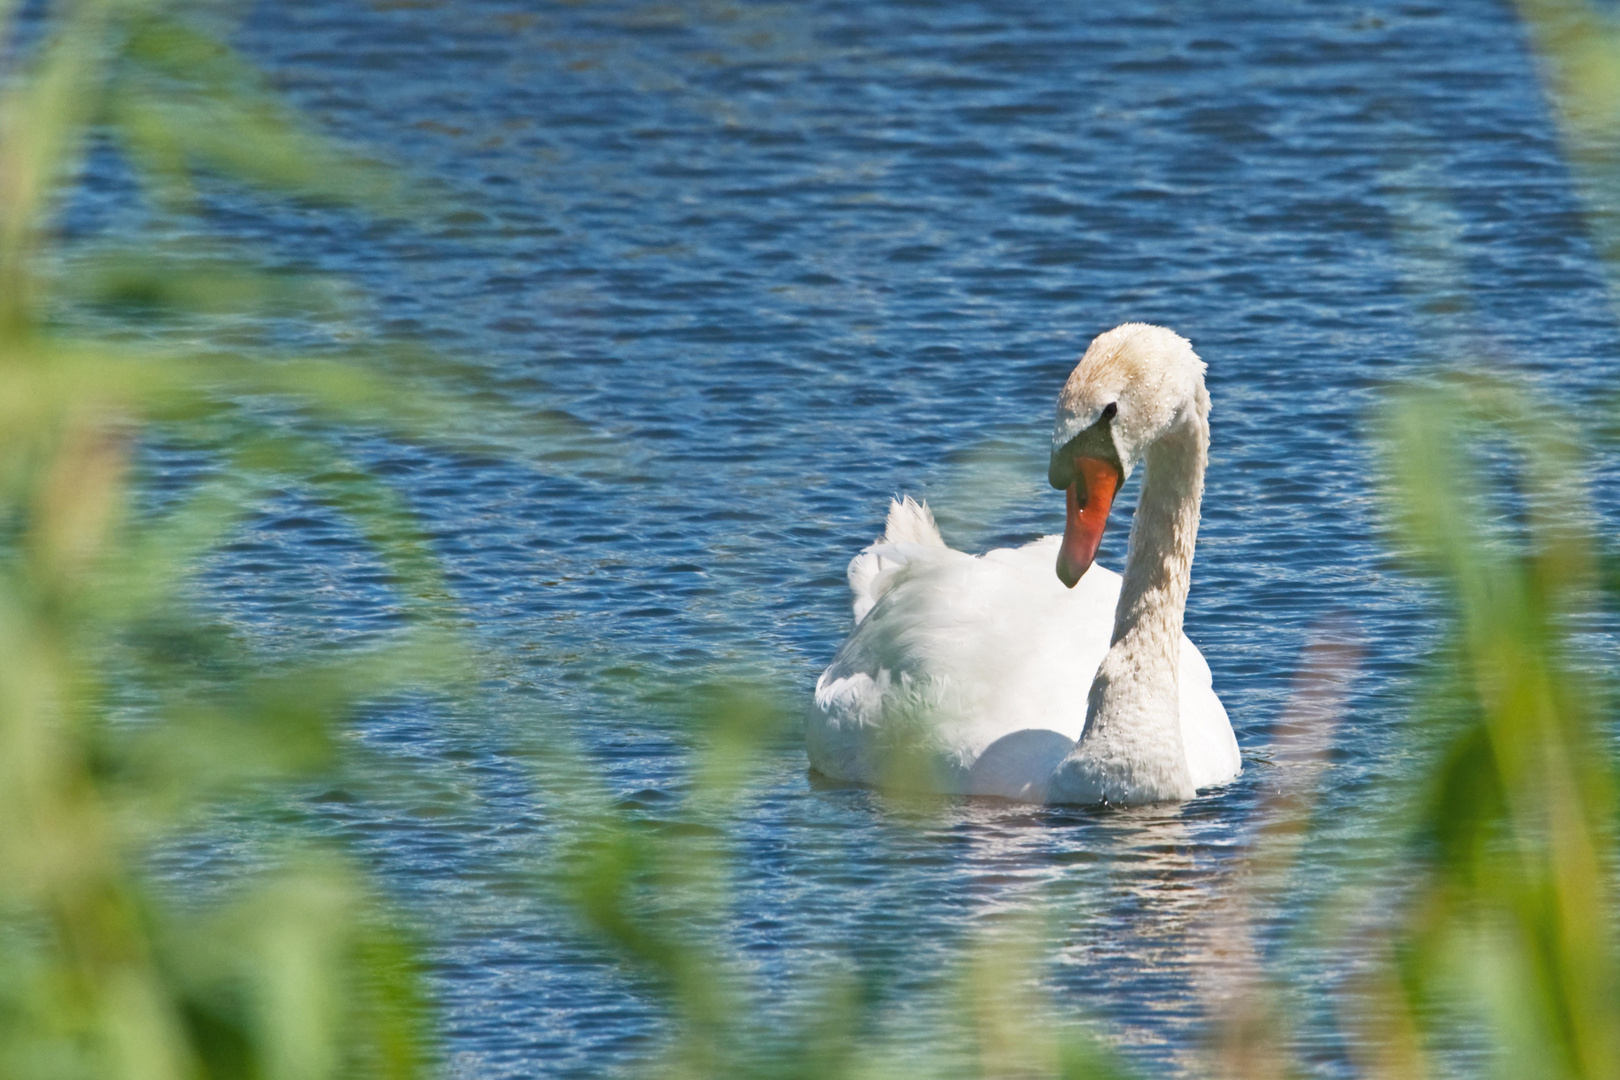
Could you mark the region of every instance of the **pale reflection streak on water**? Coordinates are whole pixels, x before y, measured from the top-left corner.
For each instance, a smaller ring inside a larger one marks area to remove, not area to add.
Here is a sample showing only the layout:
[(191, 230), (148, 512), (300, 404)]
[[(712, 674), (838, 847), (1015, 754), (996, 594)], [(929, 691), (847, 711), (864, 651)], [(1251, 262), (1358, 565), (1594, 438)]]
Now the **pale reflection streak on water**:
[[(1577, 405), (1614, 380), (1615, 330), (1531, 66), (1505, 6), (1490, 2), (996, 4), (588, 5), (321, 3), (258, 6), (240, 40), (300, 105), (446, 192), (426, 226), (364, 222), (312, 208), (270, 213), (221, 200), (215, 235), (264, 244), (270, 260), (353, 277), (377, 297), (367, 322), (346, 331), (428, 342), (487, 371), (485, 391), (568, 432), (538, 466), (363, 441), (353, 448), (403, 491), (432, 533), (481, 638), (504, 652), (482, 716), (393, 708), (367, 720), (367, 745), (408, 763), (421, 796), (332, 793), (321, 810), (441, 932), (433, 953), (457, 1075), (598, 1075), (642, 1053), (661, 1022), (644, 989), (503, 880), (568, 823), (538, 788), (525, 746), (562, 735), (587, 747), (604, 784), (650, 822), (680, 815), (681, 735), (648, 684), (723, 677), (743, 666), (801, 701), (848, 626), (844, 563), (877, 532), (891, 491), (932, 497), (948, 539), (974, 549), (1056, 530), (1062, 506), (1043, 485), (1051, 397), (1089, 335), (1127, 318), (1164, 322), (1187, 334), (1210, 363), (1214, 454), (1188, 618), (1251, 759), (1239, 784), (1179, 809), (1115, 814), (950, 803), (918, 821), (871, 793), (811, 785), (795, 748), (774, 757), (740, 826), (734, 943), (769, 988), (842, 957), (869, 968), (895, 1002), (926, 982), (984, 920), (1049, 901), (1057, 924), (1050, 988), (1060, 1008), (1096, 1017), (1146, 1061), (1186, 1069), (1208, 1011), (1197, 982), (1211, 953), (1202, 930), (1248, 843), (1260, 794), (1280, 780), (1264, 753), (1311, 626), (1344, 611), (1368, 646), (1320, 792), (1330, 829), (1302, 850), (1295, 886), (1256, 899), (1253, 933), (1271, 944), (1344, 877), (1335, 858), (1395, 792), (1408, 682), (1430, 627), (1423, 598), (1380, 545), (1372, 463), (1360, 439), (1379, 384), (1441, 358), (1516, 363)], [(363, 631), (386, 611), (386, 591), (350, 534), (292, 492), (248, 529), (213, 577), (229, 614), (263, 632)], [(128, 192), (114, 163), (99, 158), (72, 226), (81, 232), (127, 228)], [(1324, 1073), (1344, 1071), (1343, 1048), (1309, 1029), (1301, 1037)], [(1118, 566), (1129, 494), (1102, 557)], [(1304, 960), (1300, 984), (1333, 982), (1337, 969)], [(331, 328), (291, 328), (318, 349)]]

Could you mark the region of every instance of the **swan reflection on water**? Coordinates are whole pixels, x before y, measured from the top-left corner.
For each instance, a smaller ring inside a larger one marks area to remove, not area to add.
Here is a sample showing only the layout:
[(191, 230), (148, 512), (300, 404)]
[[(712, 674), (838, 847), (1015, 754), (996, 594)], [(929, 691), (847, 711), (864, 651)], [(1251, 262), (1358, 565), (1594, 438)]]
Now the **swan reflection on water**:
[(880, 792), (811, 775), (813, 788), (834, 800), (849, 800), (885, 823), (893, 849), (851, 856), (871, 874), (872, 888), (857, 899), (866, 910), (859, 923), (893, 930), (902, 923), (904, 938), (885, 936), (873, 946), (882, 956), (916, 972), (937, 972), (978, 939), (1002, 938), (1029, 963), (1019, 977), (1061, 1023), (1082, 1022), (1094, 1033), (1177, 1060), (1209, 1022), (1208, 1000), (1223, 993), (1217, 971), (1228, 942), (1224, 897), (1243, 885), (1233, 872), (1238, 860), (1228, 813), (1215, 798), (1134, 808), (1038, 807), (998, 799)]

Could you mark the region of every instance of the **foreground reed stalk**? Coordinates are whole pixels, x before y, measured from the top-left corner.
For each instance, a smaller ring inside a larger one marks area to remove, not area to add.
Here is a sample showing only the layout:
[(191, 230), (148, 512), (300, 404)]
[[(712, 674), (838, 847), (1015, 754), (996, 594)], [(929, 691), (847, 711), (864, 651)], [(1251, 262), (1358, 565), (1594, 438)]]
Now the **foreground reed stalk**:
[[(288, 415), (432, 433), (443, 414), (371, 367), (319, 357), (197, 349), (212, 319), (253, 315), (288, 287), (227, 258), (196, 265), (175, 251), (60, 242), (55, 219), (94, 139), (110, 142), (128, 159), (156, 213), (199, 214), (195, 185), (222, 181), (328, 199), (357, 199), (383, 191), (376, 174), (305, 131), (183, 4), (83, 0), (36, 11), (28, 45), (15, 44), (12, 5), (0, 5), (0, 37), (24, 69), (6, 80), (0, 112), (0, 637), (8, 661), (0, 670), (0, 1065), (3, 1076), (122, 1078), (420, 1076), (432, 1058), (432, 1027), (410, 948), (356, 864), (328, 846), (264, 839), (256, 871), (234, 889), (196, 889), (153, 881), (152, 859), (168, 839), (207, 832), (218, 814), (276, 798), (341, 769), (337, 733), (357, 703), (434, 676), (445, 650), (416, 630), (349, 652), (264, 655), (242, 628), (221, 624), (192, 605), (197, 567), (264, 490), (314, 462), (340, 460), (319, 424), (288, 425)], [(344, 488), (323, 493), (367, 534), (390, 537), (377, 552), (396, 572), (407, 609), (439, 593), (434, 562), (384, 488), (347, 469)], [(142, 507), (135, 463), (151, 439), (213, 457), (212, 475), (161, 514)], [(111, 323), (115, 333), (95, 337), (76, 328)]]

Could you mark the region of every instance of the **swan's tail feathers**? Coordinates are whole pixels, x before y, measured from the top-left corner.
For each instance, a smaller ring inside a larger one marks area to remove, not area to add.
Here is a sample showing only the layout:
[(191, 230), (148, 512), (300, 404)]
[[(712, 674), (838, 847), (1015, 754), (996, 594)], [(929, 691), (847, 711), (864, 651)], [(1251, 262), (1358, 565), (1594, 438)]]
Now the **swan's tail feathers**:
[(927, 505), (908, 496), (891, 502), (885, 534), (852, 560), (848, 569), (848, 578), (853, 596), (854, 617), (857, 625), (896, 582), (898, 575), (916, 553), (909, 554), (898, 544), (942, 549), (946, 547)]
[(885, 534), (881, 542), (892, 544), (904, 543), (942, 547), (946, 546), (940, 534), (932, 514), (925, 501), (914, 500), (910, 495), (891, 501)]

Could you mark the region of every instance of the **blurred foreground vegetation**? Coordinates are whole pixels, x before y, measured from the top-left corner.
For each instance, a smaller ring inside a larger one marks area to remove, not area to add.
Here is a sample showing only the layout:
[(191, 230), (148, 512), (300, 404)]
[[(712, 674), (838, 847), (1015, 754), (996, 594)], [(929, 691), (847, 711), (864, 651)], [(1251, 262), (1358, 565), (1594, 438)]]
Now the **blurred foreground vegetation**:
[[(344, 456), (338, 434), (361, 426), (407, 439), (465, 438), (458, 408), (416, 388), (382, 352), (301, 359), (274, 343), (199, 350), (211, 320), (244, 316), (326, 317), (319, 287), (256, 273), (239, 260), (157, 248), (95, 251), (64, 243), (55, 230), (89, 151), (108, 147), (130, 163), (155, 214), (201, 214), (211, 184), (408, 216), (412, 201), (384, 171), (310, 134), (222, 42), (209, 5), (81, 0), (21, 19), (0, 2), (0, 46), (16, 64), (0, 86), (0, 503), (0, 747), (0, 1076), (105, 1078), (413, 1076), (438, 1070), (434, 1017), (410, 941), (356, 861), (313, 841), (266, 840), (262, 872), (229, 888), (193, 892), (152, 875), (153, 846), (344, 768), (344, 725), (358, 705), (413, 687), (449, 688), (454, 652), (437, 564), (393, 492)], [(1431, 751), (1423, 781), (1374, 853), (1376, 879), (1403, 884), (1373, 927), (1355, 926), (1359, 975), (1332, 1006), (1359, 1074), (1373, 1077), (1442, 1076), (1457, 1070), (1455, 1031), (1478, 1034), (1463, 1071), (1513, 1077), (1620, 1078), (1620, 987), (1616, 986), (1612, 663), (1593, 662), (1587, 627), (1614, 614), (1616, 591), (1583, 482), (1593, 466), (1576, 424), (1512, 380), (1457, 377), (1392, 395), (1377, 437), (1387, 469), (1389, 514), (1413, 572), (1440, 585), (1451, 622), (1411, 721)], [(584, 762), (558, 754), (543, 774), (578, 816), (548, 895), (659, 993), (671, 1019), (670, 1043), (649, 1070), (665, 1076), (1125, 1076), (1129, 1071), (1040, 997), (1039, 927), (1006, 927), (963, 951), (944, 1009), (951, 1030), (932, 1059), (885, 1031), (853, 972), (802, 989), (791, 1021), (771, 1012), (723, 945), (729, 809), (784, 722), (777, 708), (745, 695), (701, 696), (690, 814), (713, 828), (651, 837), (595, 786)], [(339, 650), (268, 651), (197, 603), (196, 569), (260, 497), (292, 484), (347, 515), (390, 568), (400, 616), (394, 629)], [(1589, 189), (1620, 178), (1594, 146), (1616, 120), (1620, 36), (1584, 4), (1527, 3), (1522, 7)], [(1288, 1048), (1292, 999), (1254, 956), (1225, 972), (1212, 996), (1206, 1075), (1257, 1078), (1309, 1072)], [(1335, 683), (1354, 659), (1328, 648), (1306, 659), (1299, 723), (1278, 729), (1277, 755), (1321, 759)], [(1309, 790), (1286, 790), (1263, 805), (1249, 871), (1257, 883), (1286, 874), (1312, 814)], [(153, 446), (182, 447), (208, 465), (179, 501), (155, 500), (142, 484), (143, 457)], [(1238, 910), (1226, 914), (1234, 940), (1249, 932)]]
[[(60, 240), (57, 230), (89, 152), (118, 152), (136, 171), (153, 217), (196, 215), (209, 184), (395, 209), (386, 175), (308, 134), (202, 20), (219, 14), (205, 6), (85, 0), (21, 14), (0, 4), (0, 46), (7, 61), (0, 111), (0, 647), (7, 659), (0, 667), (0, 1076), (24, 1078), (417, 1076), (433, 1054), (433, 1025), (411, 949), (364, 874), (334, 850), (265, 839), (261, 874), (218, 890), (154, 883), (148, 866), (154, 844), (205, 828), (222, 814), (342, 768), (340, 725), (358, 703), (433, 677), (449, 651), (431, 630), (441, 589), (434, 561), (389, 490), (345, 462), (333, 434), (352, 423), (421, 438), (450, 433), (450, 412), (399, 385), (376, 358), (298, 358), (250, 336), (232, 350), (198, 347), (228, 317), (244, 324), (275, 310), (311, 315), (299, 283), (252, 271), (235, 259), (153, 245), (106, 249)], [(390, 569), (402, 614), (397, 632), (340, 652), (269, 652), (194, 603), (197, 566), (264, 495), (297, 485), (349, 517)], [(192, 455), (200, 479), (163, 501), (140, 481), (157, 445)]]

